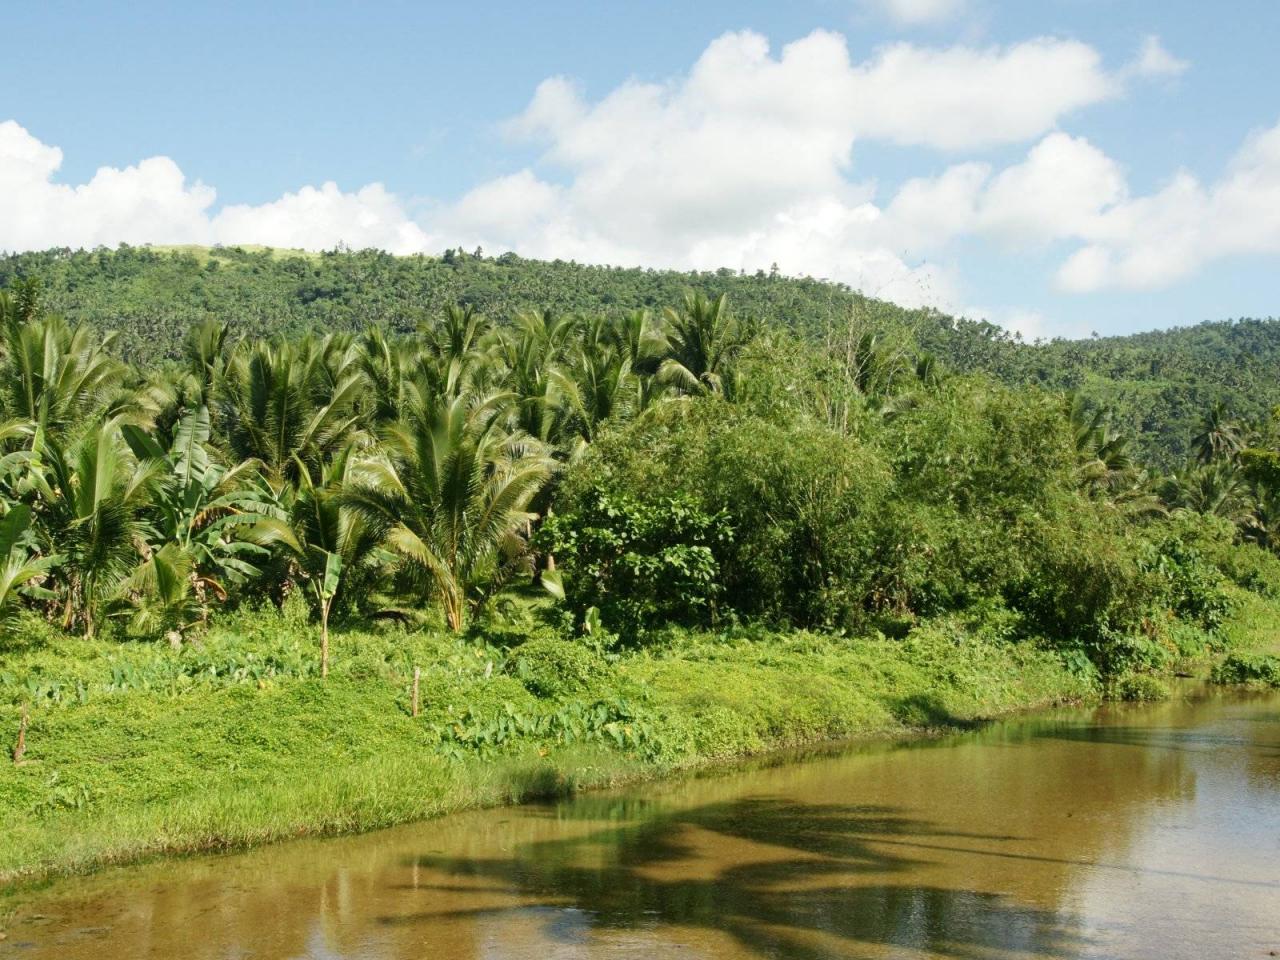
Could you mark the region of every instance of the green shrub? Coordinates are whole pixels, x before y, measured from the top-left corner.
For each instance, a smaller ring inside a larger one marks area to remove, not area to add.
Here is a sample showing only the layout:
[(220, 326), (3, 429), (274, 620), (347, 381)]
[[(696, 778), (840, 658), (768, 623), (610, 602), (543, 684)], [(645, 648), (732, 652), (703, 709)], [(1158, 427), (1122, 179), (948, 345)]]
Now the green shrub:
[(550, 516), (538, 534), (538, 547), (554, 557), (563, 573), (566, 600), (581, 620), (595, 607), (606, 627), (634, 640), (664, 622), (694, 625), (710, 623), (715, 598), (721, 589), (715, 550), (733, 538), (726, 513), (703, 511), (690, 497), (679, 495), (643, 502), (625, 493), (613, 494), (597, 488), (588, 491), (571, 512)]
[(580, 643), (558, 639), (534, 639), (510, 651), (507, 668), (529, 691), (540, 698), (561, 699), (584, 692), (600, 682), (608, 674), (608, 668), (602, 657)]
[(1156, 578), (1142, 569), (1138, 561), (1138, 543), (1124, 535), (1115, 521), (1087, 499), (1060, 496), (1044, 512), (1025, 516), (1015, 531), (1018, 559), (1003, 591), (1008, 605), (1026, 614), (1029, 630), (1067, 647), (1083, 646), (1105, 676), (1127, 668), (1133, 654), (1124, 646), (1145, 648), (1145, 638), (1140, 636), (1161, 588)]
[(1218, 684), (1253, 684), (1280, 688), (1280, 656), (1265, 654), (1232, 654), (1216, 665), (1211, 674), (1211, 682)]
[[(715, 590), (699, 589), (694, 599), (713, 599), (725, 613), (775, 623), (847, 627), (860, 622), (870, 598), (879, 512), (893, 484), (883, 459), (872, 446), (798, 415), (781, 424), (720, 400), (700, 400), (663, 407), (622, 428), (606, 432), (569, 471), (559, 494), (564, 515), (556, 534), (589, 561), (578, 574), (610, 584), (620, 579), (613, 565), (595, 561), (624, 549), (642, 550), (674, 575), (675, 596), (687, 588), (688, 567), (699, 573), (708, 569), (692, 554), (667, 558), (662, 552), (674, 543), (707, 546), (715, 563)], [(693, 540), (673, 519), (654, 530), (630, 518), (644, 519), (644, 510), (670, 512), (674, 506), (717, 523)], [(599, 606), (606, 627), (620, 629), (601, 603), (579, 596), (576, 603)], [(673, 617), (658, 608), (658, 618), (688, 624), (690, 617)], [(568, 535), (575, 526), (581, 530), (576, 546)], [(731, 528), (732, 535), (706, 535)], [(622, 515), (600, 517), (610, 509)], [(566, 581), (572, 601), (575, 585)], [(566, 577), (574, 574), (565, 560)], [(632, 577), (628, 563), (621, 572)]]
[(1123, 674), (1114, 680), (1108, 689), (1108, 694), (1111, 699), (1127, 701), (1160, 701), (1169, 699), (1171, 694), (1167, 685), (1159, 679), (1148, 674)]
[(1176, 616), (1209, 631), (1217, 630), (1224, 622), (1232, 610), (1232, 602), (1223, 577), (1216, 567), (1207, 561), (1198, 549), (1176, 536), (1169, 536), (1149, 547), (1141, 562), (1142, 568), (1158, 577), (1162, 587), (1162, 600)]
[(1268, 597), (1280, 597), (1280, 556), (1254, 543), (1240, 541), (1238, 527), (1228, 519), (1184, 510), (1176, 512), (1161, 523), (1165, 536), (1174, 538), (1193, 549), (1227, 579), (1239, 586)]

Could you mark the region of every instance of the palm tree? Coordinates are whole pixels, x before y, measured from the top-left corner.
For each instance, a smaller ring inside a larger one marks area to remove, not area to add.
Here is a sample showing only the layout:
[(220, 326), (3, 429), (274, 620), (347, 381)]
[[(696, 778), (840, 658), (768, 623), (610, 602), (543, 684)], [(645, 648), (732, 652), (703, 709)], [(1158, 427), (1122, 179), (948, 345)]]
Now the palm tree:
[(362, 402), (368, 424), (374, 428), (395, 420), (405, 401), (410, 372), (417, 358), (405, 343), (392, 340), (379, 327), (371, 326), (362, 337), (356, 362), (363, 378), (366, 392)]
[(24, 314), (10, 306), (3, 330), (3, 359), (0, 363), (0, 417), (28, 421), (36, 427), (34, 443), (38, 446), (44, 437), (66, 433), (109, 413), (108, 405), (125, 378), (126, 369), (107, 353), (114, 336), (103, 336), (83, 326), (72, 328), (56, 316), (39, 316), (23, 321)]
[(1172, 506), (1208, 515), (1221, 517), (1239, 524), (1247, 519), (1249, 513), (1247, 482), (1234, 462), (1221, 460), (1205, 464), (1193, 464), (1165, 480), (1162, 491), (1163, 499)]
[(646, 410), (662, 395), (665, 385), (657, 376), (668, 347), (667, 339), (659, 326), (654, 323), (648, 311), (638, 310), (629, 314), (610, 328), (610, 339), (632, 375), (634, 401), (631, 405), (636, 413)]
[(1245, 445), (1245, 431), (1242, 425), (1229, 417), (1225, 404), (1219, 401), (1214, 404), (1207, 413), (1199, 431), (1192, 439), (1191, 445), (1200, 463), (1205, 464), (1224, 459), (1233, 459)]
[(223, 376), (216, 388), (218, 419), (236, 460), (257, 460), (275, 489), (298, 480), (303, 472), (316, 473), (331, 456), (351, 442), (359, 420), (355, 405), (365, 386), (349, 343), (331, 336), (322, 338), (307, 337), (293, 343), (281, 340), (244, 345), (232, 353)]
[(663, 382), (686, 394), (724, 393), (730, 364), (744, 342), (738, 322), (730, 315), (725, 294), (710, 301), (701, 293), (687, 295), (681, 310), (666, 310), (667, 325), (668, 355), (661, 363), (658, 375)]
[(149, 636), (166, 633), (173, 647), (179, 647), (185, 630), (205, 619), (205, 605), (194, 585), (195, 574), (193, 556), (173, 543), (166, 543), (118, 585), (110, 607), (112, 614), (127, 620), (130, 631), (137, 635)]
[(1128, 452), (1129, 439), (1112, 428), (1108, 421), (1108, 412), (1101, 408), (1090, 411), (1083, 397), (1077, 393), (1070, 400), (1068, 416), (1073, 444), (1075, 449), (1081, 486), (1094, 493), (1106, 493), (1123, 487), (1135, 474), (1137, 466)]
[(355, 446), (348, 446), (323, 467), (319, 481), (313, 481), (308, 471), (300, 469), (298, 489), (287, 491), (274, 516), (261, 518), (241, 532), (243, 537), (263, 547), (281, 547), (289, 554), (296, 574), (312, 590), (321, 621), (321, 675), (327, 678), (329, 667), (329, 628), (331, 612), (340, 592), (356, 571), (377, 563), (378, 532), (361, 514), (342, 503), (340, 493), (352, 477)]
[(273, 501), (270, 489), (261, 481), (258, 462), (250, 460), (228, 467), (215, 461), (211, 448), (211, 429), (209, 408), (202, 406), (185, 414), (175, 427), (168, 450), (151, 435), (135, 425), (123, 425), (122, 434), (138, 461), (157, 465), (157, 476), (149, 512), (157, 539), (176, 548), (185, 559), (181, 563), (171, 558), (171, 566), (187, 568), (194, 592), (202, 598), (207, 589), (225, 598), (227, 581), (240, 583), (262, 574), (255, 563), (265, 552), (239, 535), (248, 526), (269, 515)]
[(44, 450), (44, 466), (33, 473), (39, 496), (40, 528), (49, 548), (46, 552), (63, 556), (59, 568), (65, 577), (64, 630), (81, 624), (87, 636), (94, 635), (98, 606), (132, 570), (141, 557), (140, 548), (148, 542), (150, 529), (144, 517), (160, 467), (154, 463), (139, 463), (128, 456), (117, 422), (110, 420), (89, 431), (69, 449), (51, 441)]
[(478, 388), (479, 382), (488, 372), (488, 361), (494, 349), (492, 343), (493, 333), (490, 324), (470, 306), (450, 306), (445, 310), (440, 324), (423, 331), (424, 347), (412, 365), (412, 379), (420, 394), (452, 399)]
[(228, 350), (229, 327), (226, 323), (211, 318), (192, 328), (187, 337), (186, 348), (186, 357), (188, 369), (198, 389), (200, 403), (208, 405), (213, 384), (220, 378), (225, 368)]
[(561, 429), (561, 413), (556, 374), (567, 342), (576, 326), (567, 318), (545, 311), (540, 313), (526, 313), (516, 316), (514, 330), (504, 332), (500, 340), (500, 355), (506, 366), (505, 387), (512, 395), (514, 427), (544, 442), (550, 442)]
[(552, 377), (567, 408), (565, 427), (584, 442), (591, 442), (605, 420), (622, 418), (629, 414), (636, 400), (629, 360), (608, 344), (601, 344), (593, 349), (582, 349), (564, 368), (553, 371)]
[(450, 630), (461, 630), (467, 611), (480, 605), (520, 570), (528, 569), (527, 530), (533, 517), (527, 505), (552, 474), (553, 462), (542, 445), (525, 436), (504, 434), (500, 426), (501, 396), (472, 403), (462, 396), (447, 402), (414, 402), (399, 422), (384, 430), (385, 455), (362, 464), (355, 481), (344, 488), (342, 500), (385, 536), (386, 544), (441, 602)]

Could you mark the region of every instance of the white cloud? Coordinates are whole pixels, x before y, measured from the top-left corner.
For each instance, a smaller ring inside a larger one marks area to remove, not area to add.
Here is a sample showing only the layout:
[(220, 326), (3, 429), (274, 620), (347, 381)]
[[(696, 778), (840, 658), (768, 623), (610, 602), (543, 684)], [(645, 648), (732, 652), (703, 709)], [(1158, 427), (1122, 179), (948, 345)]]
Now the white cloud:
[(980, 229), (1017, 243), (1033, 243), (1088, 234), (1097, 228), (1097, 221), (1103, 208), (1121, 199), (1126, 193), (1125, 178), (1118, 164), (1086, 140), (1061, 133), (1052, 133), (1036, 144), (1022, 163), (1009, 167), (994, 178), (985, 190), (978, 219)]
[(11, 250), (149, 243), (258, 243), (323, 250), (343, 242), (352, 247), (375, 246), (400, 253), (426, 249), (435, 244), (404, 212), (396, 199), (377, 183), (345, 194), (332, 183), (304, 188), (265, 205), (231, 205), (214, 214), (215, 190), (199, 182), (188, 183), (178, 165), (166, 157), (153, 157), (124, 168), (101, 167), (87, 183), (74, 186), (53, 181), (62, 163), (62, 150), (43, 144), (15, 121), (0, 122), (0, 249)]
[(256, 243), (289, 248), (324, 249), (343, 244), (356, 249), (375, 247), (398, 253), (420, 252), (432, 248), (436, 242), (406, 215), (398, 200), (380, 184), (370, 184), (352, 193), (343, 193), (334, 182), (326, 182), (319, 188), (306, 186), (275, 201), (257, 205), (233, 205), (223, 208), (209, 223), (215, 241), (225, 244)]
[(1144, 38), (1136, 58), (1127, 68), (1128, 73), (1135, 76), (1151, 78), (1172, 77), (1179, 76), (1189, 68), (1189, 63), (1176, 57), (1165, 48), (1158, 36), (1150, 35)]
[(1162, 189), (1151, 195), (1117, 202), (1105, 210), (1094, 227), (1079, 234), (1089, 244), (1071, 256), (1058, 272), (1056, 281), (1065, 291), (1086, 292), (1115, 287), (1143, 290), (1167, 286), (1196, 272), (1209, 263), (1232, 256), (1256, 254), (1280, 254), (1280, 124), (1250, 135), (1219, 179), (1207, 186), (1189, 172), (1179, 171)]
[[(953, 236), (977, 230), (979, 190), (986, 189), (985, 218), (1012, 236), (1027, 218), (1050, 215), (1070, 231), (1075, 212), (1040, 182), (1067, 174), (1109, 201), (1115, 191), (1104, 163), (1069, 139), (1049, 141), (1021, 177), (1039, 177), (1039, 182), (1019, 184), (1012, 172), (988, 186), (992, 170), (980, 161), (954, 167), (937, 181), (912, 181), (884, 211), (874, 203), (875, 189), (852, 176), (855, 144), (864, 139), (948, 150), (980, 149), (1042, 136), (1074, 110), (1121, 94), (1125, 79), (1105, 69), (1096, 51), (1080, 42), (1042, 38), (1006, 47), (936, 49), (896, 43), (856, 62), (841, 35), (819, 30), (774, 52), (763, 36), (748, 31), (724, 35), (710, 44), (686, 76), (661, 84), (630, 81), (591, 102), (564, 76), (543, 81), (525, 111), (506, 125), (509, 134), (546, 143), (543, 163), (565, 172), (563, 184), (553, 184), (529, 171), (481, 186), (441, 215), (440, 231), (490, 249), (514, 249), (529, 255), (676, 267), (766, 269), (775, 262), (785, 271), (843, 280), (911, 302), (952, 303), (959, 283), (954, 270), (923, 261)], [(1042, 197), (1037, 213), (1021, 214), (1016, 201), (1033, 190)]]
[(967, 0), (862, 0), (862, 6), (903, 26), (917, 26), (941, 23), (955, 19), (965, 12), (969, 5)]
[(1041, 38), (1002, 48), (979, 49), (967, 47), (933, 49), (898, 43), (879, 52), (873, 60), (853, 67), (847, 80), (853, 132), (864, 137), (948, 150), (962, 150), (1023, 141), (1052, 129), (1061, 118), (1080, 108), (1118, 96), (1124, 88), (1120, 77), (1104, 70), (1096, 50), (1076, 41)]
[(983, 235), (1015, 249), (1060, 244), (1075, 244), (1055, 273), (1056, 286), (1067, 292), (1084, 293), (1113, 288), (1157, 290), (1185, 279), (1211, 263), (1231, 256), (1280, 254), (1280, 124), (1250, 135), (1218, 180), (1207, 184), (1187, 171), (1177, 171), (1158, 192), (1133, 197), (1121, 166), (1085, 139), (1054, 132), (1033, 145), (1025, 159), (995, 174), (987, 163), (957, 163), (936, 176), (907, 180), (886, 208), (879, 224), (879, 239), (919, 251), (943, 249), (965, 235)]

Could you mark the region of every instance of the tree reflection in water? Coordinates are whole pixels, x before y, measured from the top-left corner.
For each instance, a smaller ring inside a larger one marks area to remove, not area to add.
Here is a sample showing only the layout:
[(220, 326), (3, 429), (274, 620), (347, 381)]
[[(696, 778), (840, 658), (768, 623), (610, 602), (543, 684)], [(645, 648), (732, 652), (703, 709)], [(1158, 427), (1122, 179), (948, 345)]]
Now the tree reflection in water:
[[(546, 917), (542, 933), (551, 943), (580, 940), (584, 930), (636, 930), (666, 927), (715, 930), (731, 936), (748, 956), (805, 960), (866, 955), (877, 947), (906, 948), (946, 957), (1077, 955), (1086, 944), (1071, 917), (1021, 905), (994, 894), (911, 884), (902, 876), (923, 862), (883, 851), (875, 841), (900, 837), (1000, 841), (1016, 838), (946, 832), (883, 807), (804, 804), (783, 799), (752, 798), (678, 811), (577, 837), (522, 844), (508, 858), (419, 857), (411, 864), (440, 878), (439, 885), (422, 884), (424, 892), (461, 880), (472, 893), (481, 885), (522, 894), (526, 904), (517, 909)], [(380, 920), (387, 925), (422, 925), (441, 920), (502, 915), (510, 906), (404, 914)], [(578, 804), (578, 816), (591, 815), (590, 805)]]

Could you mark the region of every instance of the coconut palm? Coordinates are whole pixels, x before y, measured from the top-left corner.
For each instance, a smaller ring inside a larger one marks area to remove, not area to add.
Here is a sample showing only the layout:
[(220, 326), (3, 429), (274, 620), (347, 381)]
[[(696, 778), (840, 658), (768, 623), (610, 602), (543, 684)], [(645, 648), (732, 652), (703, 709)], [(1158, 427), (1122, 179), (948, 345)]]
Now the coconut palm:
[(561, 400), (557, 387), (557, 372), (565, 351), (565, 346), (575, 329), (575, 324), (568, 318), (544, 311), (539, 313), (526, 313), (517, 315), (513, 329), (504, 332), (500, 338), (498, 355), (505, 364), (504, 388), (511, 393), (513, 427), (544, 442), (552, 441), (562, 428)]
[(256, 563), (266, 552), (238, 535), (244, 528), (269, 515), (274, 501), (269, 488), (260, 480), (257, 461), (248, 460), (229, 467), (217, 462), (211, 450), (211, 429), (209, 408), (202, 406), (185, 414), (173, 430), (173, 438), (167, 450), (156, 438), (136, 425), (124, 425), (121, 432), (137, 460), (158, 465), (149, 513), (157, 540), (174, 546), (185, 558), (181, 563), (171, 558), (171, 567), (187, 569), (195, 592), (202, 600), (207, 590), (225, 599), (227, 582), (241, 583), (262, 574)]
[(1231, 419), (1223, 402), (1216, 402), (1207, 413), (1199, 431), (1192, 439), (1191, 446), (1199, 462), (1205, 465), (1218, 460), (1234, 458), (1245, 445), (1245, 428), (1238, 422)]
[(173, 647), (180, 646), (184, 631), (206, 619), (206, 607), (195, 585), (196, 575), (193, 556), (173, 543), (167, 543), (155, 552), (118, 585), (110, 606), (113, 615), (126, 621), (130, 632), (142, 636), (167, 635)]
[(4, 308), (8, 316), (0, 335), (3, 339), (3, 358), (0, 362), (0, 417), (31, 422), (35, 427), (34, 442), (39, 443), (43, 437), (61, 434), (110, 414), (111, 400), (128, 401), (117, 393), (128, 371), (107, 352), (114, 339), (112, 335), (102, 335), (83, 326), (69, 327), (59, 316), (38, 316), (22, 321), (27, 314), (10, 307)]
[(362, 336), (356, 362), (364, 381), (365, 393), (361, 403), (367, 423), (374, 428), (394, 420), (404, 405), (411, 370), (417, 358), (408, 344), (388, 338), (381, 328), (375, 326), (369, 328)]
[(279, 547), (288, 554), (294, 575), (306, 586), (314, 598), (321, 623), (321, 674), (327, 677), (329, 668), (329, 628), (331, 613), (340, 593), (359, 571), (378, 564), (379, 531), (359, 512), (344, 505), (340, 494), (352, 477), (355, 447), (349, 444), (324, 466), (318, 479), (313, 480), (309, 471), (300, 469), (298, 488), (286, 490), (273, 516), (261, 518), (240, 533), (244, 538), (262, 547)]
[(51, 440), (44, 449), (42, 465), (35, 473), (41, 531), (49, 554), (61, 554), (62, 560), (58, 568), (64, 587), (64, 630), (79, 626), (91, 637), (96, 629), (98, 608), (139, 562), (151, 531), (144, 514), (161, 468), (153, 462), (138, 462), (129, 455), (116, 422), (109, 420), (90, 430), (69, 448)]
[(1136, 465), (1128, 452), (1128, 438), (1113, 429), (1108, 421), (1108, 412), (1101, 408), (1090, 410), (1082, 396), (1076, 393), (1070, 400), (1068, 418), (1077, 460), (1077, 467), (1081, 485), (1091, 492), (1103, 494), (1130, 486), (1136, 472)]
[(282, 340), (245, 344), (233, 352), (216, 387), (218, 420), (236, 460), (254, 460), (261, 463), (265, 474), (275, 489), (298, 481), (302, 472), (316, 473), (331, 456), (351, 442), (359, 420), (356, 405), (364, 386), (350, 342), (333, 336), (321, 338), (308, 337), (292, 342)]
[(686, 295), (682, 310), (666, 310), (668, 354), (660, 365), (658, 376), (664, 382), (680, 392), (688, 394), (724, 393), (730, 364), (744, 343), (740, 326), (730, 313), (725, 294), (709, 301), (703, 294)]
[(1193, 464), (1169, 478), (1163, 483), (1162, 494), (1164, 501), (1174, 507), (1223, 518), (1239, 523), (1245, 522), (1249, 513), (1248, 486), (1239, 468), (1231, 461), (1218, 461), (1205, 464)]
[(474, 403), (461, 396), (447, 402), (430, 400), (412, 404), (402, 419), (384, 431), (385, 455), (362, 465), (356, 480), (345, 488), (342, 500), (385, 536), (386, 544), (427, 591), (440, 600), (450, 630), (461, 630), (468, 610), (479, 606), (519, 571), (528, 569), (527, 530), (533, 518), (527, 505), (551, 475), (553, 463), (542, 445), (525, 436), (506, 434), (501, 427), (502, 397), (490, 397)]
[(489, 323), (471, 307), (449, 306), (437, 325), (423, 330), (423, 347), (412, 365), (412, 378), (420, 394), (452, 399), (482, 387), (488, 373), (489, 361), (498, 346), (492, 343), (494, 334)]
[(601, 344), (593, 349), (583, 349), (562, 368), (553, 371), (552, 378), (566, 407), (564, 423), (567, 432), (586, 442), (592, 441), (601, 425), (607, 420), (625, 417), (637, 403), (629, 360), (609, 344)]

